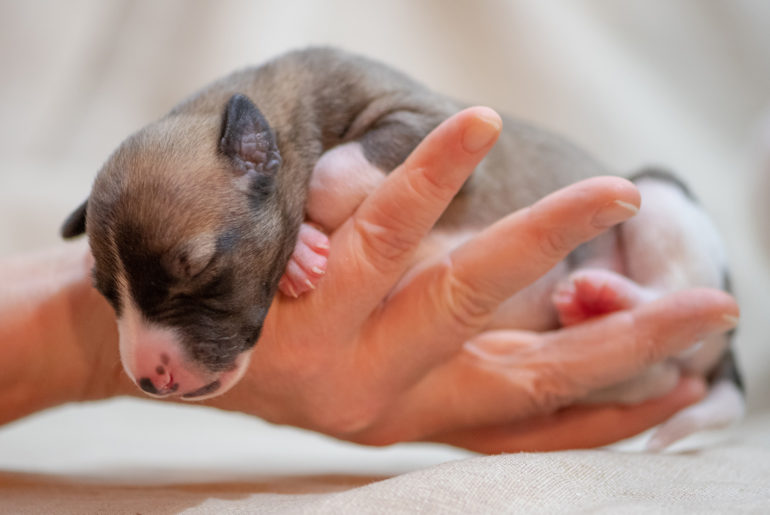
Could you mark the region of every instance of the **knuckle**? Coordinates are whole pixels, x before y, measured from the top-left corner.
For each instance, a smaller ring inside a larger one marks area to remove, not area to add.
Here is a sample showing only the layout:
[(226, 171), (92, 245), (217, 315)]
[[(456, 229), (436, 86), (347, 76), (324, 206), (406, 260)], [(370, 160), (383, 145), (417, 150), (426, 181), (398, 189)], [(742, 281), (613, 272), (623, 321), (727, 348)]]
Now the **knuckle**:
[(406, 175), (407, 179), (406, 183), (414, 195), (423, 200), (431, 202), (444, 202), (453, 197), (456, 192), (456, 188), (451, 184), (440, 180), (426, 168), (422, 167), (415, 167), (407, 171)]
[(581, 386), (571, 381), (571, 377), (558, 367), (551, 365), (545, 365), (537, 369), (531, 376), (529, 382), (529, 388), (533, 414), (550, 413), (572, 402), (585, 394)]
[(637, 337), (634, 341), (634, 353), (636, 357), (636, 361), (639, 367), (645, 367), (653, 365), (663, 360), (665, 356), (660, 350), (660, 340), (656, 338), (647, 336), (648, 337)]
[(635, 357), (635, 361), (641, 366), (649, 366), (661, 361), (665, 358), (665, 354), (662, 349), (660, 336), (650, 331), (648, 327), (633, 314), (633, 312), (621, 313), (621, 316), (626, 316), (627, 324), (630, 328), (627, 334), (633, 335), (633, 339), (631, 343), (632, 351)]
[(460, 277), (449, 269), (444, 283), (446, 287), (444, 292), (443, 299), (451, 319), (456, 327), (463, 329), (474, 329), (480, 327), (486, 323), (495, 305), (493, 300), (489, 296), (485, 289), (477, 285), (472, 284)]
[(379, 269), (387, 269), (389, 264), (400, 260), (414, 249), (417, 243), (410, 230), (405, 225), (394, 220), (391, 226), (387, 226), (354, 216), (354, 228), (359, 240), (362, 253), (367, 262)]
[(545, 414), (554, 412), (563, 407), (569, 403), (570, 396), (564, 394), (561, 390), (555, 389), (544, 389), (539, 392), (535, 403), (537, 407), (537, 414)]
[(557, 261), (563, 259), (569, 253), (572, 248), (571, 242), (567, 236), (563, 231), (554, 229), (547, 229), (541, 231), (537, 238), (539, 250), (547, 259)]
[(529, 239), (533, 242), (541, 256), (550, 261), (558, 261), (564, 258), (573, 248), (577, 243), (570, 233), (567, 227), (555, 226), (553, 222), (549, 220), (547, 213), (544, 214), (541, 209), (537, 209), (537, 205), (527, 208), (527, 221), (526, 226), (529, 227)]

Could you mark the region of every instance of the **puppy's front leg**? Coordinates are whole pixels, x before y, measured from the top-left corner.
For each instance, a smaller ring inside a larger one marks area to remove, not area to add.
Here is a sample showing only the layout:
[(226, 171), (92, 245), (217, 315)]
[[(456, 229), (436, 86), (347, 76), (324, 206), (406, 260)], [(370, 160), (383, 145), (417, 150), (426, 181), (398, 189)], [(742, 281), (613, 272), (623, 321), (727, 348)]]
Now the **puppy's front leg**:
[(279, 288), (284, 294), (295, 298), (310, 290), (314, 289), (325, 273), (329, 247), (329, 240), (325, 233), (332, 232), (351, 216), (360, 204), (384, 179), (385, 173), (365, 159), (361, 143), (351, 142), (333, 148), (325, 153), (317, 163), (312, 174), (309, 185), (307, 211), (307, 222), (302, 224), (295, 249), (279, 284)]
[(327, 236), (315, 226), (305, 221), (300, 227), (296, 244), (293, 253), (288, 262), (283, 275), (279, 282), (279, 289), (285, 295), (295, 298), (314, 288), (326, 272), (326, 266), (329, 249), (329, 241)]
[[(351, 141), (338, 145), (324, 153), (315, 166), (309, 183), (308, 200), (306, 207), (306, 219), (330, 233), (351, 217), (361, 202), (380, 185), (388, 173), (402, 163), (422, 139), (446, 117), (446, 113), (414, 110), (414, 102), (406, 100), (406, 106), (393, 105), (389, 99), (386, 104), (374, 102), (360, 113), (350, 126), (360, 128), (352, 131)], [(326, 254), (322, 252), (308, 253), (307, 248), (314, 249), (322, 239), (322, 235), (303, 226), (304, 238), (301, 232), (297, 246), (284, 276), (279, 284), (284, 293), (295, 297), (313, 288), (324, 273), (316, 273), (325, 269)]]

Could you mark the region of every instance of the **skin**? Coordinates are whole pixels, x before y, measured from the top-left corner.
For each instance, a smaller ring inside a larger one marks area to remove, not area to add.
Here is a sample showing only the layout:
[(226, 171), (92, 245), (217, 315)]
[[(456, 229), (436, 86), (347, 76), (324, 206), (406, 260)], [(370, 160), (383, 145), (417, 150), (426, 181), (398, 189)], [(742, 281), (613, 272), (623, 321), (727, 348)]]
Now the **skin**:
[[(593, 178), (559, 191), (495, 223), (462, 246), (405, 276), (420, 242), (500, 132), (500, 119), (490, 109), (474, 108), (459, 113), (433, 131), (403, 165), (396, 169), (331, 236), (327, 275), (313, 293), (294, 300), (280, 295), (273, 303), (246, 376), (233, 390), (204, 404), (251, 414), (275, 423), (295, 425), (364, 444), (378, 445), (417, 440), (444, 442), (482, 452), (559, 449), (601, 446), (643, 431), (702, 398), (706, 388), (701, 378), (684, 376), (668, 395), (636, 406), (572, 406), (584, 395), (632, 376), (710, 334), (725, 332), (737, 324), (738, 308), (732, 296), (717, 290), (687, 290), (557, 331), (538, 333), (510, 329), (483, 331), (499, 303), (546, 272), (576, 246), (629, 217), (640, 201), (637, 189), (626, 180), (610, 177)], [(118, 395), (142, 395), (124, 374), (119, 361), (114, 312), (89, 283), (92, 260), (84, 241), (35, 254), (8, 258), (0, 264), (0, 388), (0, 424), (66, 402), (102, 399)]]

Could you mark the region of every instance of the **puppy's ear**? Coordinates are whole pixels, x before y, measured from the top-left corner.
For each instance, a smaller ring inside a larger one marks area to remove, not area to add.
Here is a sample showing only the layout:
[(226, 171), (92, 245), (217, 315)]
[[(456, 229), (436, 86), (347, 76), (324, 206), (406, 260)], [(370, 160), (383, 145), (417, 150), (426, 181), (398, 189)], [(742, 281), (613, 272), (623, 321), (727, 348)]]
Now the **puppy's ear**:
[(266, 119), (250, 99), (241, 94), (235, 94), (229, 100), (225, 109), (222, 133), (219, 145), (220, 151), (231, 159), (237, 170), (245, 174), (254, 173), (264, 176), (273, 176), (281, 164), (281, 159), (274, 134)]
[(67, 217), (60, 230), (61, 236), (66, 239), (73, 238), (82, 234), (85, 233), (87, 205), (88, 201), (86, 200)]

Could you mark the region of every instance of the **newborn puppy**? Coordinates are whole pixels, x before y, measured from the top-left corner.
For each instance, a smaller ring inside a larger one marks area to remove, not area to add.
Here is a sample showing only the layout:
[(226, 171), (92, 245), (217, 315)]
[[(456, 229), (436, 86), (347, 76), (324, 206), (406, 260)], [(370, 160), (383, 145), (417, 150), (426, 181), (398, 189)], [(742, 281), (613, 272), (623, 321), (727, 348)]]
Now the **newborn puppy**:
[[(94, 283), (117, 312), (120, 335), (120, 354), (126, 372), (142, 390), (154, 396), (179, 395), (184, 399), (201, 399), (221, 394), (234, 385), (244, 372), (276, 290), (295, 297), (312, 287), (323, 275), (329, 242), (308, 220), (331, 231), (355, 208), (356, 202), (405, 159), (425, 135), (463, 106), (429, 90), (382, 64), (325, 47), (289, 53), (259, 67), (239, 71), (208, 86), (126, 140), (99, 171), (89, 199), (68, 218), (61, 233), (69, 238), (87, 231), (94, 259)], [(662, 198), (667, 215), (659, 217), (643, 208), (637, 220), (582, 247), (549, 274), (503, 304), (492, 323), (542, 331), (634, 305), (675, 289), (696, 286), (726, 287), (725, 263), (714, 227), (682, 186), (667, 175), (648, 173), (638, 179), (644, 198)], [(485, 226), (559, 188), (591, 176), (608, 174), (600, 164), (562, 139), (524, 123), (506, 118), (504, 133), (439, 221), (425, 248), (450, 247)], [(681, 369), (711, 372), (736, 382), (727, 338), (720, 337), (628, 384), (595, 395), (594, 400), (635, 402), (665, 392)], [(328, 202), (342, 186), (353, 189), (348, 204)], [(657, 252), (661, 239), (647, 242), (649, 232), (662, 231), (670, 245)], [(714, 417), (688, 428), (687, 432), (712, 424)], [(312, 203), (307, 203), (309, 187), (313, 189)]]

